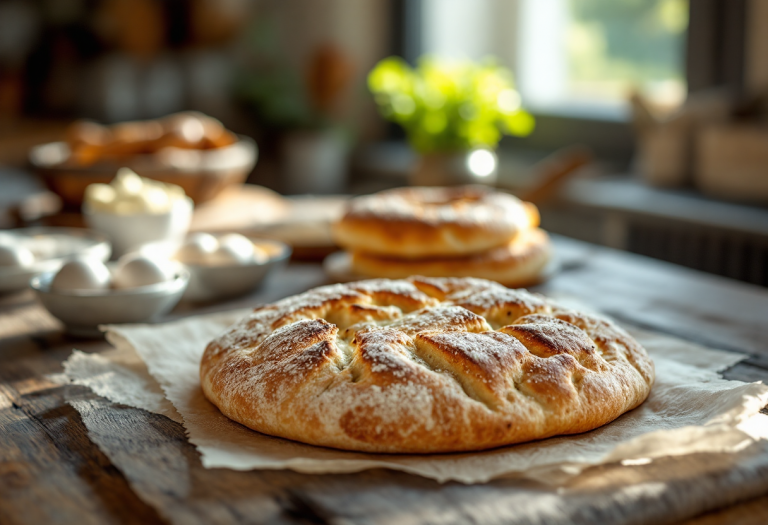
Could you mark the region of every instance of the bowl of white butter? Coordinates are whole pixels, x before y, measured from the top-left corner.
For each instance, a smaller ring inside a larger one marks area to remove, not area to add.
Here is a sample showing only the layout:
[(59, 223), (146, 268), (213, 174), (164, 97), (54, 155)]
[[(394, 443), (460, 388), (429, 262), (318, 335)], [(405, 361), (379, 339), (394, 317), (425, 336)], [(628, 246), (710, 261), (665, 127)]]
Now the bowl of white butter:
[(118, 256), (139, 249), (144, 245), (159, 241), (177, 241), (183, 239), (187, 232), (192, 218), (193, 203), (180, 186), (161, 182), (141, 177), (129, 169), (121, 168), (111, 184), (92, 184), (86, 188), (85, 198), (82, 211), (86, 222), (90, 228), (102, 232), (111, 239), (113, 254)]

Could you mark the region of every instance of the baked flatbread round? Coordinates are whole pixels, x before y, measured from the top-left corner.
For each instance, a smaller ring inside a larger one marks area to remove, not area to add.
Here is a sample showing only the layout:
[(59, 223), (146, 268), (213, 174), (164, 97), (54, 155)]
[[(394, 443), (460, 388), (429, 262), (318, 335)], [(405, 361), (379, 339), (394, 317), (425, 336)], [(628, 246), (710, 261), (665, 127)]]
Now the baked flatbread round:
[(511, 195), (476, 186), (439, 188), (427, 187), (399, 188), (352, 199), (346, 213), (333, 227), (334, 238), (339, 245), (351, 251), (358, 251), (376, 255), (401, 258), (448, 257), (460, 257), (485, 251), (505, 244), (519, 232), (539, 225), (538, 209), (532, 204), (523, 202)]
[(551, 257), (552, 249), (548, 235), (542, 229), (535, 228), (519, 232), (509, 243), (481, 253), (464, 257), (411, 259), (400, 259), (389, 257), (381, 257), (362, 252), (351, 253), (351, 271), (355, 274), (366, 277), (398, 279), (414, 275), (434, 277), (475, 277), (495, 281), (510, 287), (524, 287), (536, 284), (541, 280), (544, 269)]
[(479, 279), (413, 278), (406, 280), (373, 280), (318, 288), (257, 309), (207, 346), (200, 367), (204, 395), (231, 419), (260, 432), (311, 444), (356, 451), (398, 453), (431, 453), (480, 450), (559, 435), (584, 432), (608, 423), (646, 400), (654, 380), (654, 366), (646, 352), (629, 334), (606, 319), (560, 308), (544, 297)]

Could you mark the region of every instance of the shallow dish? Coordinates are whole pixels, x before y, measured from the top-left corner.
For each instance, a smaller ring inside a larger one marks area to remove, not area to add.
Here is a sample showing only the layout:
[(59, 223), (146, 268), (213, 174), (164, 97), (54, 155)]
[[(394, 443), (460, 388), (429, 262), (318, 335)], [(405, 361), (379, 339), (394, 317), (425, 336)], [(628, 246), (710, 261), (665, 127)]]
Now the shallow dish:
[(30, 281), (30, 285), (45, 308), (65, 325), (68, 332), (74, 335), (88, 337), (101, 337), (100, 325), (145, 322), (166, 314), (179, 302), (189, 282), (189, 273), (182, 265), (178, 265), (173, 279), (162, 283), (130, 289), (99, 291), (86, 290), (76, 291), (52, 291), (49, 286), (56, 272), (48, 272), (35, 277)]
[(56, 272), (68, 258), (77, 257), (95, 258), (103, 262), (109, 259), (111, 252), (109, 240), (104, 234), (87, 229), (73, 228), (34, 227), (0, 232), (0, 239), (7, 238), (13, 242), (18, 242), (32, 251), (36, 258), (36, 262), (32, 265), (27, 267), (0, 267), (0, 294), (4, 294), (19, 291), (25, 289), (33, 277), (44, 272)]
[[(287, 244), (277, 241), (269, 240), (249, 235), (244, 235), (257, 245), (268, 246), (271, 253), (268, 259), (263, 262), (255, 262), (244, 265), (206, 265), (184, 264), (190, 274), (190, 282), (183, 299), (195, 302), (207, 302), (226, 299), (244, 295), (254, 290), (274, 271), (285, 266), (291, 255), (291, 249)], [(180, 243), (169, 242), (151, 243), (141, 249), (140, 253), (153, 257), (172, 259)]]

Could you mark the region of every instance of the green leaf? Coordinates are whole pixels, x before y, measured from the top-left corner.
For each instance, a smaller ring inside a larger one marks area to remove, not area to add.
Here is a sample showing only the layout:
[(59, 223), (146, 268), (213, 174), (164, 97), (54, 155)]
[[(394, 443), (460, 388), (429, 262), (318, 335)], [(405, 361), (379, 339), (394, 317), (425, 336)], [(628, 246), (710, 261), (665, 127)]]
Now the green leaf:
[(520, 97), (514, 87), (512, 74), (508, 69), (498, 66), (494, 59), (486, 59), (481, 64), (469, 61), (443, 60), (429, 56), (419, 58), (417, 69), (413, 69), (399, 57), (389, 57), (379, 62), (368, 75), (368, 85), (382, 116), (403, 126), (411, 146), (419, 152), (466, 150), (476, 147), (495, 147), (503, 134), (528, 135), (534, 128), (533, 117), (520, 109)]

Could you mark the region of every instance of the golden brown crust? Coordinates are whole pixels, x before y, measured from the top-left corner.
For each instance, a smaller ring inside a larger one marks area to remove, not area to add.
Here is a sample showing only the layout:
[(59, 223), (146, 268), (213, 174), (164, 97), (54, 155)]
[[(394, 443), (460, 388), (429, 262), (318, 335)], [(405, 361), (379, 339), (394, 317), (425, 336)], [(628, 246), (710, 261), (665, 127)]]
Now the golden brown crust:
[(351, 272), (362, 277), (400, 279), (413, 275), (421, 275), (435, 277), (475, 277), (495, 281), (510, 287), (521, 287), (530, 286), (540, 281), (544, 268), (550, 260), (552, 250), (548, 235), (541, 229), (535, 228), (521, 232), (505, 245), (482, 253), (465, 257), (445, 258), (403, 259), (380, 257), (361, 252), (353, 253), (351, 259)]
[(538, 225), (539, 221), (538, 209), (532, 204), (523, 202), (511, 195), (482, 188), (469, 186), (450, 188), (399, 188), (353, 199), (344, 217), (334, 225), (333, 231), (336, 242), (346, 249), (399, 258), (448, 257), (459, 257), (481, 252), (503, 245), (519, 232)]
[(366, 452), (425, 453), (479, 450), (557, 435), (588, 431), (609, 422), (645, 401), (654, 379), (653, 364), (644, 349), (622, 329), (602, 318), (561, 309), (541, 296), (478, 279), (415, 278), (399, 281), (377, 280), (322, 287), (257, 309), (207, 346), (200, 369), (203, 393), (227, 416), (257, 431), (311, 444)]

